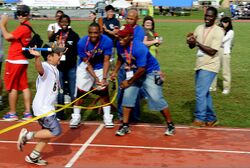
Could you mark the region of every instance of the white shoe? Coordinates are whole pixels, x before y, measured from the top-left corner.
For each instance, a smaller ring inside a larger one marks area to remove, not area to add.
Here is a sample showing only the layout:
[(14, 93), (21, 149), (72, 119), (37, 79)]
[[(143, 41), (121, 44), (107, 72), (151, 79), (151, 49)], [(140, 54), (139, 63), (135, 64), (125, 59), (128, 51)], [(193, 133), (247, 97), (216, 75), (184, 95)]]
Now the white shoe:
[(222, 92), (222, 94), (227, 95), (231, 92), (230, 91), (229, 89), (224, 89)]
[(106, 128), (113, 128), (114, 127), (114, 123), (112, 122), (113, 116), (112, 114), (111, 114), (107, 116), (103, 115), (103, 120)]
[(17, 148), (19, 151), (23, 151), (23, 148), (27, 141), (27, 137), (26, 136), (28, 132), (27, 129), (24, 128), (20, 131), (17, 143)]
[(36, 158), (38, 159), (33, 159), (29, 156), (26, 156), (25, 159), (26, 162), (38, 165), (40, 166), (44, 166), (48, 164), (48, 162), (42, 159), (40, 158), (42, 157)]
[(77, 114), (72, 114), (72, 120), (71, 118), (69, 127), (72, 128), (78, 128), (81, 122), (81, 115)]
[(209, 89), (210, 92), (214, 91), (214, 92), (218, 89), (211, 87)]

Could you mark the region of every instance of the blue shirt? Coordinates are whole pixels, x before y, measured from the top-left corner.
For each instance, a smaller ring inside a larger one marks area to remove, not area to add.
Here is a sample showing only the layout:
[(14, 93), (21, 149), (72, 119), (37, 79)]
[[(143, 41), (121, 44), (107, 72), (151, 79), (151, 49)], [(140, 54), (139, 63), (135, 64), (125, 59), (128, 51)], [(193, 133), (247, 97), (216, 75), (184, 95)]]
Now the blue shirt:
[(143, 27), (139, 25), (136, 25), (134, 29), (134, 40), (137, 40), (143, 42), (144, 40), (144, 38), (146, 35)]
[(135, 70), (140, 67), (144, 67), (146, 70), (146, 74), (150, 73), (154, 71), (159, 71), (160, 69), (159, 63), (158, 62), (154, 56), (150, 53), (147, 47), (143, 43), (139, 41), (134, 39), (132, 44), (132, 48), (130, 46), (130, 45), (125, 48), (123, 46), (122, 47), (118, 41), (117, 46), (118, 57), (122, 58), (123, 62), (128, 65), (126, 60), (126, 56), (125, 52), (126, 50), (129, 55), (131, 53), (131, 49), (132, 49), (132, 61), (130, 65), (131, 68), (135, 67), (134, 71)]
[[(93, 44), (89, 39), (88, 41), (89, 37), (88, 35), (80, 39), (77, 46), (79, 58), (80, 58), (78, 63), (80, 64), (83, 60), (83, 58), (87, 58), (90, 60), (88, 60), (93, 67), (94, 70), (101, 69), (103, 68), (104, 58), (104, 56), (111, 56), (113, 44), (111, 39), (105, 35), (101, 35), (99, 44)], [(91, 56), (90, 57), (86, 54), (91, 52)]]

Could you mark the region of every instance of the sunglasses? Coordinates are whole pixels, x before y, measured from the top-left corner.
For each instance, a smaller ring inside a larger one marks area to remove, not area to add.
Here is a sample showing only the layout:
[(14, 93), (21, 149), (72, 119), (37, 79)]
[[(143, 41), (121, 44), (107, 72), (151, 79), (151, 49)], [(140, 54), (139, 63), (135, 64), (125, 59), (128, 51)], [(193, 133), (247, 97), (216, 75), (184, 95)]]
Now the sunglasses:
[(29, 13), (21, 11), (17, 11), (16, 14), (18, 16), (20, 16), (25, 17), (29, 15)]

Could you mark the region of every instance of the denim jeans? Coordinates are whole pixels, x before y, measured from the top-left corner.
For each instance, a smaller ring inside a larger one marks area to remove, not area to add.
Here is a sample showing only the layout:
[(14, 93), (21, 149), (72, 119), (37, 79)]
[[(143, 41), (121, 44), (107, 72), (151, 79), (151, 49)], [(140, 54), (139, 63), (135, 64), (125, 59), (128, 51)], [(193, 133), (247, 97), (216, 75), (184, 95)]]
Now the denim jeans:
[[(72, 101), (76, 98), (74, 97), (76, 82), (76, 67), (74, 67), (66, 71), (59, 71), (59, 77), (61, 88), (61, 90), (62, 88), (64, 93), (59, 93), (58, 96), (58, 103), (60, 104), (64, 104), (64, 95), (66, 90), (68, 91), (70, 98), (71, 96), (71, 101)], [(66, 81), (68, 82), (68, 86), (66, 89), (65, 82)]]
[[(139, 93), (136, 99), (136, 103), (132, 111), (131, 116), (131, 121), (134, 122), (138, 122), (140, 119), (140, 96)], [(123, 94), (124, 90), (119, 87), (118, 88), (117, 101), (117, 105), (118, 115), (119, 119), (122, 119), (123, 118), (122, 105)], [(121, 68), (119, 71), (118, 76), (118, 84), (120, 84), (124, 79), (125, 81), (126, 74), (125, 70), (123, 69), (125, 68)]]
[(135, 106), (136, 98), (137, 97), (133, 96), (139, 94), (140, 90), (143, 88), (145, 93), (147, 96), (147, 100), (150, 110), (159, 111), (160, 111), (168, 107), (168, 103), (167, 102), (163, 96), (162, 88), (162, 84), (160, 85), (155, 84), (155, 73), (153, 72), (148, 74), (147, 74), (145, 78), (140, 81), (135, 82), (134, 84), (124, 90), (124, 94), (122, 102), (122, 105), (126, 107), (133, 107)]
[(210, 87), (216, 75), (216, 73), (214, 72), (203, 70), (199, 69), (201, 70), (197, 70), (195, 74), (195, 84), (196, 100), (195, 119), (200, 121), (207, 122), (215, 121), (216, 119), (216, 115), (213, 109), (212, 97), (209, 91), (209, 87)]

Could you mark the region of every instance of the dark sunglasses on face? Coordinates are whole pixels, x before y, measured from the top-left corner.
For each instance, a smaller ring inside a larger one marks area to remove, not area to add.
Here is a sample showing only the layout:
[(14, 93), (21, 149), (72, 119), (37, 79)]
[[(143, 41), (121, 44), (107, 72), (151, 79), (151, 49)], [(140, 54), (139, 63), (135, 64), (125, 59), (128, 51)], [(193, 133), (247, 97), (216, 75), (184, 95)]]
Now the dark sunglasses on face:
[(17, 16), (20, 16), (25, 17), (29, 15), (27, 12), (19, 11), (16, 12)]

